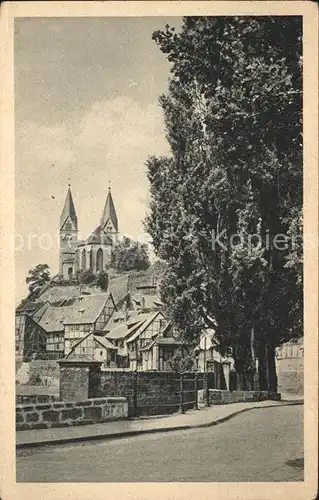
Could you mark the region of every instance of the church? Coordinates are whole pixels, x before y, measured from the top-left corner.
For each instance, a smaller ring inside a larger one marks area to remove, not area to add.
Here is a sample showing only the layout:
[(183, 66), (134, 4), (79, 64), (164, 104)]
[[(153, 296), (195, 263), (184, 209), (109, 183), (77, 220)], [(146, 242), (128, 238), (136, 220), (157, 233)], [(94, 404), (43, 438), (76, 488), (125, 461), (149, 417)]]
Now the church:
[(99, 224), (89, 237), (84, 240), (78, 240), (78, 221), (71, 191), (71, 187), (69, 185), (64, 206), (60, 218), (60, 242), (59, 265), (59, 274), (68, 280), (79, 271), (91, 269), (94, 273), (100, 271), (106, 270), (110, 263), (112, 258), (112, 251), (118, 240), (118, 221), (110, 187), (109, 189)]

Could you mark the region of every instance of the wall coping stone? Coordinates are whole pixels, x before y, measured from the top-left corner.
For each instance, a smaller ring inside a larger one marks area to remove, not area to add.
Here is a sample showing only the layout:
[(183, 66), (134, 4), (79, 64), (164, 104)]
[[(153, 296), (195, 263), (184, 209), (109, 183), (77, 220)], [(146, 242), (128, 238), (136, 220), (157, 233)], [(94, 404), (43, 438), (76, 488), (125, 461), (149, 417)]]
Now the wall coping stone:
[(61, 401), (59, 402), (30, 404), (30, 403), (16, 405), (16, 411), (19, 412), (23, 411), (27, 412), (37, 410), (55, 409), (58, 408), (60, 409), (65, 408), (81, 407), (97, 405), (102, 405), (108, 403), (124, 403), (128, 400), (124, 397), (105, 397), (101, 398), (91, 398), (87, 400), (82, 401), (66, 402)]

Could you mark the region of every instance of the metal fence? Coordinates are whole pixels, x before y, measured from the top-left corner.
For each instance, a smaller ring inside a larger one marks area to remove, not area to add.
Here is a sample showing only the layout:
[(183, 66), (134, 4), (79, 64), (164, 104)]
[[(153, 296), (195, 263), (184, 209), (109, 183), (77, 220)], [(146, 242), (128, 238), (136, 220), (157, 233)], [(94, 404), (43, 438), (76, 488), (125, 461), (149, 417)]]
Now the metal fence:
[(207, 374), (201, 373), (189, 373), (180, 375), (176, 374), (176, 376), (168, 382), (166, 378), (157, 378), (154, 385), (154, 381), (146, 386), (141, 384), (140, 373), (135, 373), (134, 380), (132, 387), (132, 395), (130, 412), (131, 416), (136, 416), (158, 414), (168, 414), (176, 412), (184, 413), (188, 410), (193, 409), (199, 409), (199, 400), (198, 395), (201, 390), (204, 392), (204, 398), (205, 404), (209, 405), (209, 389), (215, 388), (215, 378), (214, 373)]

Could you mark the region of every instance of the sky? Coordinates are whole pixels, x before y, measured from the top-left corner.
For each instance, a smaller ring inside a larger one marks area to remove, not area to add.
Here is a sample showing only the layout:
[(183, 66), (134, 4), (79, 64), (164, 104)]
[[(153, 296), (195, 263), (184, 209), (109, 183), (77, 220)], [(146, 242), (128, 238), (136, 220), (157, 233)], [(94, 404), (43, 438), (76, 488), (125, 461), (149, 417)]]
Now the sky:
[(168, 24), (178, 27), (182, 23), (180, 18), (145, 17), (141, 18), (20, 18), (15, 20), (15, 183), (16, 209), (15, 219), (16, 275), (16, 302), (27, 294), (25, 279), (30, 269), (40, 263), (49, 264), (52, 276), (58, 272), (59, 220), (68, 187), (70, 183), (78, 219), (80, 239), (89, 235), (99, 223), (110, 181), (119, 222), (120, 233), (142, 241), (147, 239), (142, 223), (148, 209), (149, 191), (145, 162), (149, 155), (166, 155), (170, 153), (166, 137), (162, 110), (158, 103), (159, 96), (167, 91), (170, 65), (152, 38), (152, 33)]

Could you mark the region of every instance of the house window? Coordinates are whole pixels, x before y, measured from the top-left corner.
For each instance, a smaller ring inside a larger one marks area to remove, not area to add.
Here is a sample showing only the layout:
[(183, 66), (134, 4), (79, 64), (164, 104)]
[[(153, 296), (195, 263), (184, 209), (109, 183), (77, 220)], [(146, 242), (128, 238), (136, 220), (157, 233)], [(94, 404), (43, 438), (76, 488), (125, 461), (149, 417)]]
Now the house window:
[(122, 339), (119, 344), (120, 347), (123, 347), (124, 346), (124, 342)]
[(56, 350), (59, 350), (60, 348), (60, 344), (56, 344), (55, 346)]
[(82, 353), (85, 353), (85, 347), (82, 347)]

